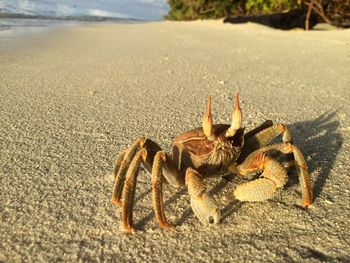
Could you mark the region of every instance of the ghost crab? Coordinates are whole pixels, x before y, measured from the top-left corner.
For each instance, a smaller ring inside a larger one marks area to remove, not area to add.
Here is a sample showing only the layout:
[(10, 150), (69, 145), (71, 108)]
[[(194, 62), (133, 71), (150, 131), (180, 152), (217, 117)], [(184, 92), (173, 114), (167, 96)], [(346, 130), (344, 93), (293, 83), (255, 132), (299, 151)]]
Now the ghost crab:
[[(303, 202), (302, 207), (307, 208), (312, 202), (312, 191), (307, 166), (301, 151), (292, 142), (292, 137), (288, 128), (282, 124), (273, 125), (272, 121), (266, 121), (258, 127), (245, 134), (242, 125), (242, 114), (239, 104), (239, 93), (237, 92), (231, 125), (223, 124), (213, 125), (211, 110), (211, 97), (209, 97), (206, 111), (204, 115), (202, 127), (188, 131), (175, 138), (172, 147), (172, 154), (168, 154), (159, 147), (154, 141), (144, 138), (139, 138), (129, 147), (121, 153), (115, 162), (114, 171), (114, 184), (112, 202), (117, 206), (122, 206), (122, 227), (128, 233), (134, 233), (132, 217), (137, 176), (141, 162), (151, 175), (152, 185), (152, 201), (157, 221), (161, 227), (174, 227), (166, 219), (163, 206), (162, 185), (164, 181), (177, 188), (187, 185), (191, 206), (195, 214), (204, 225), (220, 222), (220, 211), (214, 200), (206, 191), (204, 180), (205, 178), (232, 172), (240, 176), (244, 176), (258, 172), (262, 172), (259, 178), (237, 186), (233, 193), (234, 197), (239, 200), (252, 202), (263, 201), (272, 197), (276, 191), (284, 186), (287, 180), (287, 170), (273, 157), (276, 153), (286, 155), (289, 167), (295, 165), (299, 171), (299, 178)], [(282, 143), (269, 145), (278, 135), (282, 135)]]

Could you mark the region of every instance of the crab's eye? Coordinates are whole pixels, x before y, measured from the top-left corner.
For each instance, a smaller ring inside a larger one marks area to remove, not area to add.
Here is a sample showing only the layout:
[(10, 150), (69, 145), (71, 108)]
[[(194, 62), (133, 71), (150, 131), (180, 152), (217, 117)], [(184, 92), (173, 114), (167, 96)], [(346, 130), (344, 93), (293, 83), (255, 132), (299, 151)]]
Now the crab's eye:
[(234, 140), (233, 142), (233, 146), (236, 147), (242, 147), (244, 143), (244, 137), (243, 136), (241, 137), (237, 140)]
[(231, 138), (230, 139), (233, 146), (233, 147), (238, 148), (238, 147), (242, 147), (244, 143), (244, 129), (246, 128), (241, 128), (239, 129), (238, 129), (235, 135)]

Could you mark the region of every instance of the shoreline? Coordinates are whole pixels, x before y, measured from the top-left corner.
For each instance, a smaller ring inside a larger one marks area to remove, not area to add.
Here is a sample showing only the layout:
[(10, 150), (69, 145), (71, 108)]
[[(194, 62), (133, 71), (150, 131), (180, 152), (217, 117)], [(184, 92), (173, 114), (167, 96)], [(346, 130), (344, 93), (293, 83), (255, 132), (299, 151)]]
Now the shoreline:
[[(215, 20), (179, 21), (169, 21), (165, 20), (159, 21), (133, 20), (127, 19), (105, 20), (101, 21), (95, 20), (75, 20), (36, 18), (0, 18), (0, 52), (9, 51), (26, 46), (20, 42), (26, 43), (26, 39), (31, 39), (37, 34), (45, 37), (45, 34), (52, 34), (66, 28), (79, 27), (85, 27), (102, 25), (135, 24), (162, 23), (179, 23), (216, 25), (224, 27), (227, 26), (238, 27), (252, 27), (256, 26), (270, 30), (274, 30), (279, 31), (279, 30), (255, 23), (233, 24), (224, 25), (223, 19)], [(315, 26), (315, 28), (310, 32), (340, 31), (344, 30), (344, 32), (350, 31), (350, 29), (343, 29), (335, 27), (326, 23), (320, 23)], [(293, 31), (299, 31), (303, 32), (304, 30), (299, 29), (285, 30), (284, 32)]]
[(27, 42), (26, 40), (34, 39), (36, 35), (42, 37), (48, 37), (54, 35), (55, 33), (65, 29), (77, 27), (86, 27), (95, 25), (132, 24), (159, 22), (159, 21), (134, 20), (132, 19), (108, 19), (99, 21), (99, 20), (90, 19), (83, 20), (59, 19), (49, 18), (51, 19), (43, 18), (27, 18), (0, 18), (0, 52), (12, 51), (26, 46)]

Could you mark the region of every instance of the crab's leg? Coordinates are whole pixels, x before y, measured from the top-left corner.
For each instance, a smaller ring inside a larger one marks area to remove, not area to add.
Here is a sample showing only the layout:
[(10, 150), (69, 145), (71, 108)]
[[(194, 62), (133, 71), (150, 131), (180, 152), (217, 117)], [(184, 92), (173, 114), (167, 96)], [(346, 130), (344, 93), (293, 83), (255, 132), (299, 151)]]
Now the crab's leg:
[[(277, 124), (262, 130), (249, 138), (245, 143), (239, 158), (238, 163), (241, 163), (248, 155), (256, 150), (269, 144), (274, 139), (281, 134), (282, 134), (282, 141), (286, 143), (291, 143), (292, 141), (292, 137), (291, 133), (288, 128), (288, 127), (282, 124)], [(292, 154), (287, 156), (288, 166), (290, 166), (294, 164), (294, 158)]]
[(312, 191), (307, 166), (301, 152), (297, 147), (290, 143), (283, 143), (281, 144), (277, 144), (266, 146), (254, 152), (241, 164), (237, 166), (238, 172), (242, 175), (248, 174), (256, 171), (263, 170), (262, 178), (243, 184), (237, 187), (234, 193), (237, 199), (244, 201), (261, 201), (272, 197), (277, 188), (281, 187), (285, 184), (287, 177), (284, 167), (275, 160), (265, 154), (270, 151), (275, 150), (282, 152), (284, 154), (292, 153), (295, 157), (296, 164), (300, 171), (299, 176), (303, 201), (303, 207), (307, 208), (313, 202), (312, 197)]
[(164, 166), (167, 159), (166, 153), (164, 151), (160, 151), (155, 155), (152, 170), (152, 201), (155, 213), (156, 219), (158, 223), (161, 227), (173, 227), (173, 225), (167, 222), (167, 220), (165, 216), (163, 204), (162, 183), (162, 170)]
[(126, 174), (129, 166), (135, 155), (138, 149), (142, 147), (145, 143), (146, 139), (144, 138), (139, 138), (125, 151), (118, 157), (115, 163), (114, 171), (114, 175), (115, 179), (112, 198), (112, 202), (116, 205), (120, 205), (121, 203), (120, 201), (124, 183)]
[(156, 158), (157, 154), (161, 156), (164, 154), (165, 157), (164, 160), (161, 160), (159, 165), (163, 166), (162, 167), (162, 174), (168, 183), (173, 186), (177, 188), (184, 185), (184, 177), (180, 175), (180, 171), (176, 163), (177, 160), (172, 159), (166, 152), (164, 152), (158, 144), (150, 139), (147, 139), (143, 146), (147, 151), (147, 159), (143, 163), (143, 164), (149, 173), (152, 175), (153, 165), (157, 158), (159, 163), (159, 156)]
[(117, 173), (113, 196), (113, 199), (121, 203), (122, 209), (122, 223), (124, 230), (128, 233), (132, 233), (134, 232), (132, 216), (135, 192), (139, 166), (142, 163), (147, 170), (152, 174), (152, 196), (153, 204), (157, 220), (161, 227), (171, 227), (172, 225), (167, 222), (165, 216), (163, 204), (162, 185), (164, 179), (174, 187), (179, 187), (184, 185), (184, 179), (177, 167), (169, 155), (162, 151), (159, 145), (153, 141), (149, 139), (140, 138), (134, 143), (124, 152), (117, 159), (114, 171)]
[(284, 154), (293, 154), (295, 161), (296, 166), (299, 168), (299, 179), (301, 190), (303, 201), (303, 206), (304, 208), (308, 208), (313, 202), (313, 196), (310, 177), (308, 170), (308, 168), (302, 153), (301, 152), (299, 148), (291, 143), (282, 143), (280, 144), (275, 144), (263, 147), (264, 148), (259, 149), (259, 151), (263, 152), (267, 152), (271, 150), (276, 150), (281, 152)]
[(206, 188), (202, 178), (200, 174), (195, 170), (189, 167), (186, 171), (186, 183), (191, 200), (191, 206), (195, 214), (204, 225), (208, 225), (212, 223), (218, 224), (220, 220), (220, 211), (217, 207), (212, 197), (206, 193)]
[(147, 158), (143, 163), (148, 169), (152, 176), (152, 201), (155, 213), (156, 219), (158, 223), (161, 227), (173, 227), (173, 225), (168, 222), (165, 216), (163, 201), (163, 196), (162, 189), (164, 180), (165, 181), (174, 187), (178, 188), (184, 185), (184, 179), (172, 158), (164, 151), (153, 141), (148, 139), (144, 146), (147, 150), (148, 153)]
[(244, 134), (244, 138), (246, 142), (253, 136), (265, 129), (269, 128), (269, 127), (273, 126), (273, 122), (271, 120), (267, 120), (260, 125), (252, 130), (249, 131)]
[(130, 164), (130, 165), (127, 171), (124, 187), (122, 194), (122, 221), (125, 232), (131, 233), (134, 231), (133, 226), (132, 218), (132, 214), (134, 202), (134, 200), (138, 171), (141, 161), (146, 159), (147, 155), (147, 150), (143, 149), (138, 150)]
[(115, 161), (113, 171), (114, 183), (117, 177), (117, 175), (122, 164), (126, 153), (127, 153), (127, 150), (124, 150), (117, 158)]

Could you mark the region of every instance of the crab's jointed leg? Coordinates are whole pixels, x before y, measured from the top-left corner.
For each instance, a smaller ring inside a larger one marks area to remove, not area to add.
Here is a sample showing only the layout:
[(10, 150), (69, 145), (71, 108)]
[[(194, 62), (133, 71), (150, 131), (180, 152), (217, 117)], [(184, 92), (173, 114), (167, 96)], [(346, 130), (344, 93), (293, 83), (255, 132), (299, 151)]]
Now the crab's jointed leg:
[[(282, 141), (285, 143), (292, 143), (292, 137), (291, 133), (286, 125), (282, 124), (277, 124), (266, 128), (260, 131), (254, 135), (249, 137), (245, 143), (239, 158), (238, 163), (240, 163), (245, 160), (247, 156), (256, 150), (267, 145), (271, 143), (273, 139), (282, 134)], [(294, 165), (294, 157), (292, 152), (286, 156), (287, 165), (288, 169)]]
[(295, 164), (296, 166), (299, 170), (299, 181), (301, 189), (302, 196), (303, 202), (303, 206), (304, 208), (308, 208), (313, 202), (313, 196), (310, 177), (308, 170), (308, 168), (304, 158), (299, 148), (294, 145), (291, 143), (280, 143), (282, 144), (277, 144), (266, 146), (258, 150), (262, 152), (267, 152), (271, 150), (276, 150), (284, 154), (293, 154), (293, 155), (295, 159)]
[[(245, 158), (247, 156), (257, 149), (261, 152), (276, 151), (286, 154), (287, 168), (291, 168), (292, 166), (296, 166), (299, 170), (299, 178), (303, 200), (303, 207), (307, 207), (312, 204), (313, 201), (311, 184), (307, 166), (303, 156), (300, 150), (296, 146), (292, 144), (292, 136), (290, 131), (286, 125), (280, 124), (276, 124), (261, 131), (256, 134), (248, 139), (243, 149), (239, 159), (238, 163), (242, 162)], [(282, 141), (285, 143), (279, 144), (267, 145), (274, 139), (282, 133)]]
[(117, 175), (122, 164), (126, 153), (127, 151), (128, 150), (124, 150), (117, 158), (114, 163), (114, 167), (113, 171), (114, 183), (117, 177)]
[(162, 184), (162, 169), (164, 166), (167, 159), (167, 154), (163, 151), (158, 151), (154, 158), (152, 170), (152, 201), (155, 213), (156, 219), (158, 223), (161, 227), (173, 227), (173, 225), (167, 222), (167, 220), (165, 216), (163, 203)]
[(186, 171), (186, 178), (185, 176), (186, 183), (190, 197), (191, 201), (191, 207), (195, 214), (204, 225), (208, 225), (212, 223), (218, 224), (220, 220), (220, 210), (216, 205), (213, 198), (208, 194), (206, 192), (206, 188), (202, 178), (200, 174), (195, 170), (189, 167)]
[(135, 193), (136, 183), (139, 167), (142, 159), (145, 160), (148, 152), (144, 149), (139, 149), (131, 162), (127, 172), (123, 190), (122, 195), (122, 220), (123, 226), (126, 231), (130, 233), (134, 231), (133, 227), (132, 214)]
[(294, 145), (290, 143), (283, 143), (279, 144), (275, 144), (263, 147), (249, 155), (247, 159), (241, 164), (237, 166), (237, 171), (242, 175), (248, 174), (252, 172), (263, 170), (262, 176), (263, 177), (238, 186), (234, 192), (236, 198), (242, 201), (261, 201), (272, 197), (276, 190), (286, 184), (287, 176), (285, 168), (275, 160), (266, 154), (267, 152), (276, 150), (284, 154), (288, 154), (292, 153), (294, 156), (296, 165), (299, 169), (299, 178), (303, 201), (303, 207), (308, 208), (312, 203), (312, 193), (309, 174), (308, 173), (308, 169), (305, 161), (299, 149)]
[(126, 174), (131, 162), (133, 159), (138, 149), (140, 149), (144, 144), (146, 140), (145, 138), (139, 138), (126, 150), (121, 153), (118, 157), (115, 162), (114, 172), (114, 185), (112, 198), (112, 202), (116, 205), (121, 205), (121, 202), (120, 202), (124, 183)]
[(264, 130), (272, 126), (273, 126), (273, 122), (270, 120), (266, 120), (266, 121), (257, 127), (252, 130), (249, 131), (244, 134), (244, 138), (246, 143), (252, 136), (256, 136), (255, 135), (263, 130)]
[(152, 175), (152, 199), (157, 221), (161, 227), (172, 227), (172, 225), (167, 222), (164, 212), (162, 190), (162, 183), (164, 179), (173, 186), (178, 187), (184, 184), (184, 178), (181, 177), (181, 173), (171, 159), (156, 143), (151, 140), (143, 138), (139, 138), (126, 150), (116, 159), (114, 170), (115, 182), (112, 199), (113, 203), (122, 207), (122, 226), (127, 233), (132, 233), (134, 232), (132, 216), (133, 214), (134, 199), (138, 173), (141, 162)]

